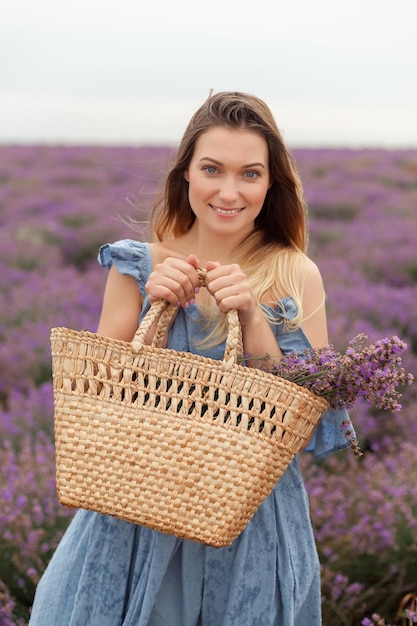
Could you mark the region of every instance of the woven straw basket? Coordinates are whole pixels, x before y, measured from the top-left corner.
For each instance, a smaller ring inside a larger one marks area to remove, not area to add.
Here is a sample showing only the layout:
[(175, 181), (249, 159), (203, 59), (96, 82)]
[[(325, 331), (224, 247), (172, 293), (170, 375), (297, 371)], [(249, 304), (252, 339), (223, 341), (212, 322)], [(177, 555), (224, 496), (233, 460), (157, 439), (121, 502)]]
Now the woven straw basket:
[[(224, 360), (220, 361), (160, 347), (175, 308), (160, 301), (152, 305), (131, 343), (111, 339), (86, 331), (79, 332), (65, 328), (53, 328), (51, 334), (53, 381), (54, 385), (56, 461), (58, 496), (63, 505), (101, 512), (160, 531), (217, 547), (229, 545), (243, 530), (262, 502), (270, 493), (287, 466), (309, 437), (327, 405), (326, 401), (297, 386), (274, 375), (240, 365), (237, 361), (241, 346), (241, 331), (236, 311), (228, 312), (229, 327)], [(145, 337), (154, 322), (158, 322), (153, 345), (144, 345)]]

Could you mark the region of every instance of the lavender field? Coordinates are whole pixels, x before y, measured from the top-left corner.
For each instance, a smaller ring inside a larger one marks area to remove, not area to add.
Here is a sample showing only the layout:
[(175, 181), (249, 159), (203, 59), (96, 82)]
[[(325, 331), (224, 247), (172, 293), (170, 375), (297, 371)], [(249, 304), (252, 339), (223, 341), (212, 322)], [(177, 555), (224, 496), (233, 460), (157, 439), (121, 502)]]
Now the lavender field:
[[(50, 328), (59, 325), (96, 330), (106, 273), (96, 262), (98, 247), (103, 243), (125, 237), (147, 239), (146, 219), (155, 193), (172, 155), (168, 148), (4, 146), (0, 148), (0, 490), (0, 625), (26, 625), (36, 585), (73, 513), (57, 502), (54, 478), (53, 412), (49, 344)], [(349, 340), (362, 331), (372, 340), (397, 335), (409, 344), (402, 363), (409, 372), (417, 373), (417, 151), (297, 149), (294, 153), (305, 184), (306, 198), (310, 208), (310, 255), (319, 264), (326, 284), (330, 338), (337, 349), (344, 349)], [(390, 623), (399, 623), (395, 615), (402, 597), (417, 590), (417, 383), (404, 389), (402, 412), (387, 413), (360, 404), (351, 414), (365, 455), (358, 461), (349, 450), (315, 463), (306, 454), (301, 458), (311, 503), (311, 512), (322, 564), (324, 626), (355, 626), (376, 611)], [(135, 217), (134, 231), (128, 221)]]

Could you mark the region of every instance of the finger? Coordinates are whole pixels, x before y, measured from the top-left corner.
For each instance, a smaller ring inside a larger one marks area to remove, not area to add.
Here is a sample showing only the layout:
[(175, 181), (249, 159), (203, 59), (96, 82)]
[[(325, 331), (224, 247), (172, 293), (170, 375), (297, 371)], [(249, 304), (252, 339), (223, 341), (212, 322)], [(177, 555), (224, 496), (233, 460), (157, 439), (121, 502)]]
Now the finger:
[(173, 304), (177, 304), (181, 306), (185, 306), (194, 299), (195, 288), (198, 284), (198, 276), (193, 267), (189, 264), (177, 259), (167, 259), (164, 263), (156, 265), (148, 280), (146, 287), (146, 291), (150, 299), (163, 299)]
[(200, 266), (200, 259), (194, 254), (192, 254), (187, 257), (186, 261), (181, 261), (179, 265), (177, 259), (173, 259), (174, 262), (173, 267), (177, 268), (188, 278), (181, 281), (184, 289), (185, 293), (189, 300), (193, 298), (195, 293), (198, 292), (200, 282), (198, 273), (196, 271)]
[(163, 277), (158, 276), (154, 277), (151, 277), (146, 285), (145, 289), (149, 299), (152, 302), (156, 300), (165, 300), (171, 304), (182, 305), (187, 299), (181, 283), (166, 276)]
[[(199, 268), (200, 270), (201, 264), (199, 259), (196, 254), (191, 254), (186, 259), (189, 264), (194, 268), (195, 272), (193, 273), (192, 282), (194, 286), (194, 292), (195, 294), (199, 292), (200, 287), (201, 283), (200, 273), (198, 273)], [(197, 284), (195, 284), (195, 281), (197, 281)]]
[(206, 266), (206, 270), (209, 271), (210, 271), (219, 267), (220, 267), (221, 264), (219, 262), (211, 261), (207, 261)]
[(188, 263), (194, 267), (196, 269), (198, 269), (200, 267), (200, 263), (199, 258), (194, 254), (192, 254), (187, 257), (187, 263)]

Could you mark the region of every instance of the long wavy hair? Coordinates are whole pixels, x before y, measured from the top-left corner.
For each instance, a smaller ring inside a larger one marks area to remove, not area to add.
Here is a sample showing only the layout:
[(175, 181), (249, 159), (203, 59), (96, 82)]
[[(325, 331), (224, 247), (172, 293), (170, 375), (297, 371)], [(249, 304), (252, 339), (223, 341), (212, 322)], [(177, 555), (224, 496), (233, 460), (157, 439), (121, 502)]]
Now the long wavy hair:
[(195, 219), (188, 197), (188, 184), (183, 175), (189, 167), (198, 137), (213, 127), (252, 130), (265, 139), (268, 148), (270, 180), (271, 185), (267, 193), (261, 210), (255, 221), (254, 231), (241, 243), (230, 261), (239, 263), (247, 274), (255, 298), (260, 304), (265, 295), (278, 301), (283, 294), (292, 296), (297, 305), (298, 315), (290, 324), (294, 327), (300, 326), (302, 315), (302, 259), (305, 255), (308, 241), (307, 212), (301, 183), (294, 160), (286, 146), (269, 107), (259, 98), (249, 94), (238, 92), (220, 92), (209, 97), (191, 118), (179, 146), (174, 163), (167, 175), (165, 189), (154, 205), (150, 221), (151, 233), (158, 242), (180, 236), (189, 231)]
[(163, 196), (158, 199), (151, 216), (151, 225), (158, 241), (184, 234), (191, 228), (195, 218), (188, 199), (188, 184), (184, 178), (184, 173), (189, 167), (197, 140), (204, 132), (214, 127), (222, 127), (252, 130), (264, 138), (268, 146), (271, 186), (268, 191), (261, 211), (255, 222), (255, 230), (262, 233), (264, 243), (275, 243), (296, 248), (305, 253), (307, 246), (306, 212), (301, 183), (292, 157), (286, 147), (269, 107), (260, 99), (252, 95), (238, 92), (221, 92), (209, 97), (191, 118), (179, 146), (174, 164), (168, 175)]

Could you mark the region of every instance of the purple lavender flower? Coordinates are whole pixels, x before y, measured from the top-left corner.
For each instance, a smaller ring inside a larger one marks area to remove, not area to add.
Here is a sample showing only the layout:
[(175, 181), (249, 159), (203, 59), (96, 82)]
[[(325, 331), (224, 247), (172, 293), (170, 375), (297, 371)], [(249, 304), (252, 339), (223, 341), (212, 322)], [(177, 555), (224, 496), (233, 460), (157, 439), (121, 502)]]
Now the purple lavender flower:
[(398, 355), (407, 349), (407, 345), (396, 336), (378, 341), (373, 345), (362, 347), (366, 336), (360, 334), (351, 341), (344, 354), (338, 352), (330, 345), (316, 350), (308, 349), (299, 355), (294, 353), (285, 356), (271, 368), (272, 372), (310, 390), (317, 395), (325, 397), (332, 408), (351, 408), (360, 397), (382, 409), (389, 410), (399, 410), (398, 398), (402, 397), (396, 388), (413, 382), (412, 373), (406, 373), (401, 366), (401, 359)]

